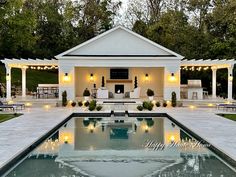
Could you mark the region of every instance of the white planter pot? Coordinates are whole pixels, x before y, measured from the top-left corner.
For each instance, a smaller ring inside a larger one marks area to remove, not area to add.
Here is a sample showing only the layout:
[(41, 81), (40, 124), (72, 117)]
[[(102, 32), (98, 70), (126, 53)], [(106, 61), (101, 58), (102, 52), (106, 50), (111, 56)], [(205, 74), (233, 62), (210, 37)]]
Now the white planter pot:
[(87, 101), (89, 101), (90, 96), (89, 98), (89, 96), (84, 96), (84, 100)]
[(149, 100), (152, 101), (153, 101), (154, 97), (155, 96), (149, 96)]

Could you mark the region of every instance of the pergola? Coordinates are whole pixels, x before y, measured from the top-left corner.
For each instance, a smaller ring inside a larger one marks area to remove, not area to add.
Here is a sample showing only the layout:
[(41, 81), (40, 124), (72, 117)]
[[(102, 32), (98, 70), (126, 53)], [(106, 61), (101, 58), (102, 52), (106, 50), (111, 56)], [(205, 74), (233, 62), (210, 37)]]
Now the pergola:
[[(1, 60), (1, 62), (5, 64), (6, 70), (6, 82), (7, 100), (11, 100), (11, 68), (20, 68), (22, 71), (22, 97), (26, 97), (26, 72), (27, 68), (44, 67), (50, 67), (58, 68), (58, 60), (53, 58), (54, 59), (22, 59), (24, 58), (16, 59), (15, 58), (11, 59), (6, 58)], [(228, 99), (232, 101), (232, 91), (233, 83), (232, 85), (233, 75), (233, 69), (236, 62), (236, 60), (234, 59), (206, 59), (208, 60), (200, 59), (183, 59), (180, 64), (180, 67), (186, 68), (189, 67), (207, 68), (211, 68), (212, 72), (212, 98), (216, 98), (216, 75), (217, 69), (227, 68), (228, 70)]]
[(16, 58), (11, 59), (6, 58), (1, 60), (1, 62), (5, 64), (6, 72), (6, 98), (7, 100), (11, 100), (11, 68), (20, 68), (22, 71), (22, 96), (23, 98), (26, 97), (26, 70), (30, 67), (35, 68), (39, 67), (41, 69), (45, 69), (42, 67), (49, 67), (58, 68), (58, 60), (53, 58), (54, 59), (37, 59), (39, 58), (33, 59), (29, 59), (31, 58), (25, 59), (22, 58), (18, 59), (14, 59)]
[(200, 59), (183, 59), (181, 62), (181, 66), (184, 67), (197, 67), (202, 68), (204, 67), (211, 68), (212, 72), (212, 98), (216, 98), (216, 84), (217, 86), (216, 79), (216, 75), (217, 69), (221, 69), (226, 68), (228, 69), (228, 100), (232, 100), (232, 94), (233, 82), (232, 84), (233, 78), (233, 69), (236, 62), (236, 60), (234, 59), (206, 59), (208, 60)]

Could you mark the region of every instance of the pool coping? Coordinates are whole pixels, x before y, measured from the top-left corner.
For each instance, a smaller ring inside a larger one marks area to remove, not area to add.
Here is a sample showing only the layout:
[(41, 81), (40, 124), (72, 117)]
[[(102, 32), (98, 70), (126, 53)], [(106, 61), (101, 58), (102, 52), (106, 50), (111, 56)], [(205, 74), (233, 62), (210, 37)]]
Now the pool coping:
[[(62, 121), (55, 126), (49, 131), (44, 134), (44, 135), (38, 138), (35, 142), (25, 149), (18, 154), (16, 155), (3, 165), (0, 169), (0, 175), (3, 175), (10, 171), (13, 167), (17, 164), (29, 153), (45, 140), (58, 129), (73, 117), (110, 117), (112, 114), (112, 112), (104, 112), (100, 113), (96, 112), (92, 113), (86, 112), (82, 113), (78, 113), (74, 112), (75, 113), (72, 113)], [(204, 139), (178, 121), (172, 117), (167, 113), (154, 113), (148, 112), (144, 113), (128, 112), (129, 111), (126, 112), (129, 117), (143, 117), (147, 116), (154, 117), (166, 117), (188, 133), (197, 140), (203, 144), (208, 144), (211, 146), (207, 148), (209, 149), (214, 153), (221, 158), (227, 163), (234, 168), (236, 168), (236, 161), (232, 158)], [(122, 115), (119, 116), (123, 116), (123, 113)]]

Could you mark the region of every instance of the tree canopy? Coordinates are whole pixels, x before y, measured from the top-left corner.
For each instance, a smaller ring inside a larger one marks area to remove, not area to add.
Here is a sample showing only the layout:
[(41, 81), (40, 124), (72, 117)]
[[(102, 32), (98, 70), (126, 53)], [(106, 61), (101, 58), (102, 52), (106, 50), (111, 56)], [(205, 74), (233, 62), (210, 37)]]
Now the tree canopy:
[[(111, 29), (114, 25), (123, 24), (130, 28), (134, 31), (188, 58), (231, 58), (236, 56), (236, 0), (173, 0), (169, 1), (161, 0), (133, 0), (129, 1), (127, 9), (122, 11), (123, 15), (119, 13), (121, 8), (121, 1), (113, 0), (80, 0), (76, 1), (72, 0), (9, 0), (4, 4), (0, 4), (0, 57), (30, 57), (37, 58), (44, 57), (48, 58), (56, 55), (97, 35), (107, 30)], [(120, 21), (119, 15), (123, 16)]]

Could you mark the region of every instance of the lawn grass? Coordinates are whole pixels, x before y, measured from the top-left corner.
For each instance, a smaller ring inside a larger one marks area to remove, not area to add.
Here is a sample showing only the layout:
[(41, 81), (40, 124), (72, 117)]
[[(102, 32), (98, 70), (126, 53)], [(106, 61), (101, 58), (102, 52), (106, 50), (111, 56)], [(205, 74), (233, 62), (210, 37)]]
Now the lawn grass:
[[(27, 84), (26, 86), (29, 91), (36, 91), (37, 85), (40, 84), (58, 84), (58, 71), (56, 70), (37, 70), (27, 69), (26, 74), (26, 80), (27, 78), (26, 84)], [(22, 74), (21, 69), (16, 68), (12, 68), (11, 73), (11, 79), (12, 85), (21, 86), (22, 78)], [(0, 83), (6, 83), (5, 77), (6, 75), (5, 67), (4, 65), (0, 65)]]
[(222, 117), (235, 121), (236, 121), (236, 114), (221, 114)]
[(0, 114), (0, 123), (2, 123), (3, 122), (11, 119), (19, 116), (23, 114)]

